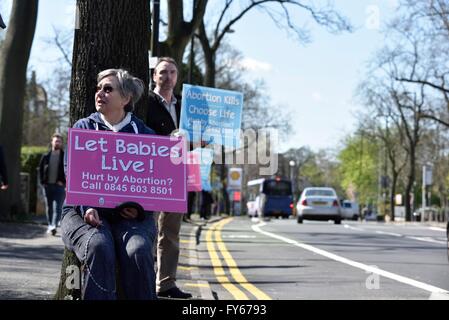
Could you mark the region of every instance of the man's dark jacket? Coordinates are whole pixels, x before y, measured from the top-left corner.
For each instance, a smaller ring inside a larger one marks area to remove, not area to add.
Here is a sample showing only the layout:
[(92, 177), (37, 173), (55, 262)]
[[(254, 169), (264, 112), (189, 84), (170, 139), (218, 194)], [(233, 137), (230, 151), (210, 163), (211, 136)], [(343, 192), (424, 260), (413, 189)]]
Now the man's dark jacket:
[(176, 127), (171, 116), (169, 112), (164, 105), (161, 97), (150, 90), (149, 95), (149, 107), (147, 117), (146, 125), (155, 131), (157, 135), (161, 135), (168, 136), (175, 130), (179, 128), (179, 124), (181, 109), (181, 98), (176, 95), (177, 101), (175, 107), (177, 118), (177, 122)]
[[(41, 184), (48, 184), (49, 168), (49, 163), (52, 150), (46, 154), (42, 156), (39, 166), (39, 170), (40, 180)], [(57, 182), (59, 181), (65, 184), (66, 180), (64, 172), (64, 152), (61, 148), (59, 158), (58, 167)]]

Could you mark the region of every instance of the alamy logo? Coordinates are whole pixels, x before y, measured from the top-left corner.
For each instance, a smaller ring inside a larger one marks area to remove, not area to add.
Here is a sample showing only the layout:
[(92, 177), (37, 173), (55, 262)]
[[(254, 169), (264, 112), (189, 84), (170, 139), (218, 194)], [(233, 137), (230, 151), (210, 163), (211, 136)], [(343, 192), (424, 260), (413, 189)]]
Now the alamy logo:
[[(380, 289), (380, 275), (377, 273), (371, 271), (371, 272), (367, 270), (366, 273), (370, 274), (369, 275), (366, 279), (365, 283), (365, 287), (369, 290), (373, 290), (373, 289), (377, 290)], [(370, 266), (371, 268), (378, 269), (377, 266), (373, 266)]]
[(81, 277), (80, 273), (80, 269), (75, 265), (69, 265), (66, 269), (66, 273), (67, 277), (65, 283), (66, 288), (70, 290), (71, 289), (80, 289)]
[(380, 8), (376, 5), (369, 5), (371, 6), (367, 6), (366, 10), (367, 18), (365, 22), (365, 25), (367, 29), (372, 30), (378, 30), (380, 27)]

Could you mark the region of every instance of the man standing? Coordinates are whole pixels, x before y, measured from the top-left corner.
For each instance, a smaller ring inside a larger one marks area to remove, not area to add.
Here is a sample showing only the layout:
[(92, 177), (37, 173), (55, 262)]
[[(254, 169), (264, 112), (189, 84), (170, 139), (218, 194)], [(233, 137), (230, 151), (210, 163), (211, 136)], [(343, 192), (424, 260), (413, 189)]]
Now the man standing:
[[(177, 65), (174, 59), (167, 57), (159, 58), (154, 71), (153, 78), (155, 85), (154, 91), (149, 93), (149, 98), (150, 102), (146, 124), (151, 128), (159, 135), (169, 136), (179, 128), (181, 106), (180, 99), (175, 97), (173, 91), (177, 82), (178, 70)], [(156, 288), (158, 296), (163, 297), (187, 299), (192, 297), (191, 293), (182, 292), (176, 285), (176, 276), (179, 257), (179, 235), (183, 214), (166, 212), (160, 212), (158, 219), (157, 263), (157, 271)]]
[(3, 149), (1, 145), (0, 148), (0, 190), (4, 190), (8, 189), (8, 181), (6, 165), (4, 158)]
[[(44, 189), (46, 198), (47, 216), (47, 220), (48, 226), (47, 233), (56, 234), (56, 228), (61, 216), (62, 207), (65, 197), (65, 187), (66, 181), (64, 171), (64, 152), (62, 148), (62, 136), (56, 133), (52, 136), (51, 145), (51, 151), (44, 155), (41, 159), (39, 166), (39, 170), (40, 182)], [(53, 211), (53, 202), (56, 202), (56, 212)]]

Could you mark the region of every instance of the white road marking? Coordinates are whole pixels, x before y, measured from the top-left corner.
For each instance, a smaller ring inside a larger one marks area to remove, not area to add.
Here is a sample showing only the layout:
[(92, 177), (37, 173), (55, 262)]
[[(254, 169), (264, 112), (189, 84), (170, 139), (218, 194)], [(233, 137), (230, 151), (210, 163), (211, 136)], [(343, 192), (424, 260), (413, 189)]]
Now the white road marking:
[(256, 236), (252, 235), (224, 235), (221, 237), (226, 238), (238, 238), (249, 239), (256, 238)]
[(402, 237), (403, 235), (396, 233), (387, 232), (381, 231), (375, 231), (376, 233), (381, 234), (393, 236), (398, 237)]
[(446, 244), (446, 241), (435, 240), (435, 239), (428, 237), (420, 237), (408, 236), (407, 238), (411, 239), (416, 240), (427, 242), (434, 243), (442, 244)]
[[(446, 241), (438, 240), (435, 239), (430, 237), (420, 237), (406, 236), (402, 234), (377, 230), (367, 230), (355, 227), (350, 226), (346, 224), (345, 223), (344, 227), (349, 229), (354, 230), (369, 232), (374, 232), (378, 234), (387, 235), (397, 237), (404, 237), (410, 239), (421, 241), (429, 242), (431, 243), (446, 244)], [(436, 227), (430, 227), (426, 229), (430, 229), (436, 231), (445, 231), (447, 230)]]
[(429, 300), (449, 300), (449, 294), (445, 293), (432, 293), (429, 298)]
[(428, 227), (428, 229), (435, 231), (439, 231), (446, 232), (446, 229), (438, 227)]
[(328, 258), (354, 267), (365, 271), (365, 272), (377, 274), (384, 277), (409, 285), (438, 295), (436, 296), (449, 295), (449, 291), (409, 278), (371, 266), (345, 258), (324, 250), (314, 247), (310, 245), (286, 238), (287, 237), (280, 236), (273, 233), (262, 230), (261, 227), (266, 225), (266, 223), (261, 223), (252, 226), (252, 229), (257, 232), (290, 244), (315, 253), (324, 256)]
[(344, 224), (344, 227), (352, 230), (363, 231), (365, 231), (365, 229), (354, 227), (351, 226), (347, 224)]

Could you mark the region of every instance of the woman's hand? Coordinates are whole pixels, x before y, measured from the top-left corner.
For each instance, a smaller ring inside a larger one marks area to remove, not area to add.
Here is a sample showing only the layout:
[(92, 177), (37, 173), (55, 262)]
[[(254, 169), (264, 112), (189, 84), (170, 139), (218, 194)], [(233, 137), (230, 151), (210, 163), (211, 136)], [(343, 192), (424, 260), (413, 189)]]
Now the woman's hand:
[(95, 227), (99, 226), (101, 223), (98, 213), (96, 209), (91, 208), (87, 210), (84, 216), (84, 221), (89, 224)]
[(120, 213), (121, 216), (126, 219), (133, 219), (137, 218), (138, 214), (138, 213), (137, 209), (133, 208), (124, 208)]

